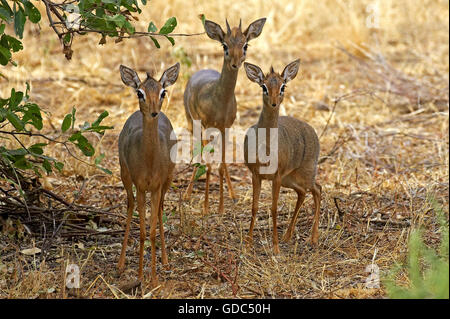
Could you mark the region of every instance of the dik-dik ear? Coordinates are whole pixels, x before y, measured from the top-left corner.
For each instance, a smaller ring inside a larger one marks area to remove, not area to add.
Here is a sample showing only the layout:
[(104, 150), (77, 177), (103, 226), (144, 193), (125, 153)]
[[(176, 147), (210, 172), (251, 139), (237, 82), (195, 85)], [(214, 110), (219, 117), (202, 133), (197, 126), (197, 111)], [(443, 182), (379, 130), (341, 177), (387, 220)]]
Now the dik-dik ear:
[(261, 69), (257, 66), (250, 63), (244, 62), (244, 67), (248, 78), (252, 81), (260, 85), (263, 85), (264, 75)]
[(181, 64), (177, 63), (176, 64), (167, 69), (162, 75), (160, 80), (159, 81), (161, 84), (163, 88), (165, 88), (175, 83), (178, 77), (180, 69), (180, 65)]
[(141, 82), (136, 72), (132, 69), (123, 65), (120, 65), (120, 72), (122, 80), (124, 84), (133, 88), (136, 89), (138, 88)]
[(207, 34), (211, 39), (216, 40), (222, 43), (225, 35), (221, 27), (216, 23), (209, 20), (205, 20), (205, 25), (204, 23), (205, 30)]
[(246, 40), (249, 41), (257, 37), (261, 34), (263, 27), (266, 21), (266, 18), (263, 18), (259, 19), (250, 24), (246, 30), (244, 32), (245, 37), (246, 35)]
[(286, 66), (281, 75), (283, 79), (287, 82), (295, 78), (298, 72), (300, 63), (300, 59), (297, 59)]

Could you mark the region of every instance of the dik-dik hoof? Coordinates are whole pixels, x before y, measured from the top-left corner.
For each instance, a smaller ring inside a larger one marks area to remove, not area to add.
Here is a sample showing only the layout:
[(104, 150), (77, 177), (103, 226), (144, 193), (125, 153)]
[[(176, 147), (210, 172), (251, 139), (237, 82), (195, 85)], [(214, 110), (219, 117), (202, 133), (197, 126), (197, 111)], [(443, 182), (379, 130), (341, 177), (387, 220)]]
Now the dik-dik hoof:
[(280, 255), (280, 250), (278, 246), (279, 245), (277, 245), (273, 247), (273, 254), (277, 256), (278, 255)]

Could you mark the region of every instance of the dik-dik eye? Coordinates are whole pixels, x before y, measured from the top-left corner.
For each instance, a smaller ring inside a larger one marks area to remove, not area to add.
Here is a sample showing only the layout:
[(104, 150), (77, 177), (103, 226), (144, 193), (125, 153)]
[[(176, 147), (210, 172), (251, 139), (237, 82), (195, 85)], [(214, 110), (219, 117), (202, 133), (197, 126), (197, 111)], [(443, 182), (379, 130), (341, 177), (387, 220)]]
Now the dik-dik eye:
[(246, 53), (248, 48), (248, 44), (246, 42), (244, 46), (243, 47), (243, 51), (245, 55)]
[(228, 55), (228, 46), (224, 43), (222, 43), (223, 48), (226, 55)]
[(139, 100), (145, 100), (145, 94), (143, 90), (142, 89), (138, 89), (140, 90), (137, 90), (137, 95)]
[(261, 86), (263, 90), (263, 94), (266, 95), (268, 95), (268, 90), (266, 86), (267, 85), (262, 84), (264, 85)]
[(286, 85), (284, 84), (283, 83), (280, 89), (280, 95), (283, 95), (285, 90)]
[(166, 90), (165, 89), (161, 89), (160, 94), (160, 100), (163, 100), (166, 95)]

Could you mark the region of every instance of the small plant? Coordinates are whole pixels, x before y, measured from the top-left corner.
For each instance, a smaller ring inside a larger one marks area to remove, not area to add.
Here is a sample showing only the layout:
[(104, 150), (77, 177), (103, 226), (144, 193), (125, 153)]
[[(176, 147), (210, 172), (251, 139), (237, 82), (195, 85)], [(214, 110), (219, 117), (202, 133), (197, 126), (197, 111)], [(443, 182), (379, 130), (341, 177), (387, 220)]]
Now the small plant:
[[(441, 240), (438, 252), (427, 246), (423, 241), (420, 230), (412, 230), (409, 242), (408, 265), (396, 265), (390, 272), (384, 282), (390, 298), (399, 299), (410, 299), (408, 298), (421, 299), (427, 298), (436, 299), (449, 299), (449, 226), (441, 207), (434, 203), (435, 209), (440, 226)], [(399, 286), (396, 282), (395, 277), (401, 271), (405, 271), (408, 273), (409, 283), (409, 287)]]

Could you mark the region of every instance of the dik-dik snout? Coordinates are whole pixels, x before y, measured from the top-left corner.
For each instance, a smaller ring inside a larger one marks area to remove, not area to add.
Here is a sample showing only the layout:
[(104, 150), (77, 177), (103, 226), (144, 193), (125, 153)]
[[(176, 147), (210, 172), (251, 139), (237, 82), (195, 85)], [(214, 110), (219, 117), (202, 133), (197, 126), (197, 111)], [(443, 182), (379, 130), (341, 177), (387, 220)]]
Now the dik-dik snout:
[(159, 81), (153, 78), (150, 73), (147, 73), (147, 77), (142, 83), (140, 80), (136, 72), (128, 67), (121, 65), (120, 70), (122, 81), (127, 85), (135, 89), (139, 104), (140, 111), (141, 111), (145, 118), (156, 118), (160, 112), (166, 93), (166, 88), (174, 83), (177, 79), (180, 67), (179, 62), (164, 72)]
[(248, 42), (253, 39), (259, 36), (262, 31), (266, 18), (262, 18), (251, 23), (245, 31), (242, 31), (241, 21), (238, 27), (230, 28), (227, 20), (226, 22), (227, 32), (225, 33), (220, 26), (214, 22), (207, 20), (205, 22), (205, 29), (207, 34), (211, 39), (219, 41), (222, 45), (224, 52), (224, 59), (229, 69), (235, 70), (239, 69), (244, 61), (245, 61), (248, 47)]
[(287, 82), (295, 78), (298, 72), (300, 60), (296, 60), (286, 66), (281, 75), (274, 71), (273, 67), (270, 68), (270, 72), (264, 75), (261, 69), (257, 66), (249, 63), (245, 63), (245, 68), (248, 78), (252, 81), (260, 85), (263, 91), (263, 99), (264, 107), (268, 107), (277, 110), (281, 103), (282, 103)]

